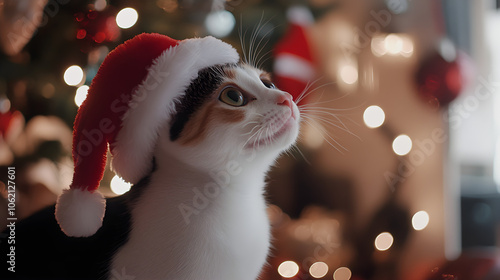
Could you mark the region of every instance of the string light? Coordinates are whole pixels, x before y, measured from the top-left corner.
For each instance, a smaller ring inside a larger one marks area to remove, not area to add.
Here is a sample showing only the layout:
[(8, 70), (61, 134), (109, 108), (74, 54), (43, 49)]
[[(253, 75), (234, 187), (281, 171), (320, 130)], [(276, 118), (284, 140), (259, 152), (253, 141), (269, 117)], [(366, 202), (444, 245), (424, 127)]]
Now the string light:
[(395, 55), (399, 54), (402, 51), (403, 47), (403, 41), (400, 36), (399, 36), (395, 34), (388, 34), (384, 41), (384, 46), (388, 53)]
[(278, 268), (278, 272), (281, 276), (285, 278), (289, 278), (293, 277), (297, 274), (299, 270), (299, 266), (295, 262), (291, 261), (286, 261), (282, 263), (281, 263)]
[(341, 267), (334, 271), (333, 278), (335, 280), (350, 280), (352, 275), (352, 273), (350, 269), (346, 267)]
[(116, 22), (119, 27), (123, 29), (127, 29), (133, 26), (137, 22), (138, 18), (138, 14), (136, 10), (132, 8), (128, 7), (130, 8), (125, 8), (119, 11), (119, 12), (116, 17)]
[(411, 151), (412, 147), (412, 141), (410, 137), (407, 135), (403, 134), (398, 136), (394, 139), (392, 146), (394, 152), (398, 155), (403, 156), (407, 154)]
[(385, 55), (389, 55), (396, 56), (398, 55), (406, 57), (411, 57), (414, 51), (414, 46), (413, 42), (410, 37), (404, 34), (398, 34), (390, 33), (392, 34), (374, 36), (371, 41), (371, 50), (373, 55), (380, 57)]
[(425, 211), (419, 211), (413, 215), (412, 220), (412, 225), (414, 229), (418, 231), (422, 230), (426, 228), (430, 220), (428, 213)]
[(370, 106), (364, 111), (363, 118), (365, 125), (369, 127), (370, 128), (375, 128), (379, 127), (384, 123), (385, 119), (385, 114), (381, 107), (375, 105), (371, 105), (373, 106)]
[(230, 34), (234, 28), (236, 21), (234, 16), (231, 12), (224, 10), (216, 11), (209, 14), (208, 15), (205, 20), (205, 26), (208, 32), (212, 35), (216, 37), (224, 37)]
[(84, 77), (84, 73), (81, 67), (77, 65), (72, 65), (65, 70), (63, 77), (66, 84), (72, 86), (76, 86), (80, 84), (83, 81)]
[(89, 86), (85, 85), (78, 87), (78, 90), (77, 88), (76, 93), (74, 99), (75, 104), (79, 107), (80, 107), (83, 102), (86, 98), (88, 93)]
[(393, 236), (388, 232), (381, 232), (375, 239), (375, 240), (374, 244), (376, 249), (380, 251), (385, 251), (389, 249), (392, 245), (394, 240)]
[(386, 38), (379, 36), (374, 36), (371, 42), (371, 50), (374, 55), (378, 57), (385, 55), (387, 52), (387, 50), (385, 48), (385, 44), (384, 39)]
[(113, 192), (118, 195), (121, 195), (127, 192), (131, 189), (131, 184), (127, 182), (125, 182), (122, 178), (117, 175), (115, 175), (112, 179), (110, 183), (110, 187)]
[(310, 275), (314, 278), (321, 278), (325, 276), (328, 272), (329, 268), (327, 264), (323, 262), (316, 262), (312, 264), (309, 270)]
[(358, 71), (354, 66), (350, 65), (344, 65), (346, 66), (342, 66), (340, 70), (340, 78), (347, 84), (353, 84), (357, 82), (358, 78)]

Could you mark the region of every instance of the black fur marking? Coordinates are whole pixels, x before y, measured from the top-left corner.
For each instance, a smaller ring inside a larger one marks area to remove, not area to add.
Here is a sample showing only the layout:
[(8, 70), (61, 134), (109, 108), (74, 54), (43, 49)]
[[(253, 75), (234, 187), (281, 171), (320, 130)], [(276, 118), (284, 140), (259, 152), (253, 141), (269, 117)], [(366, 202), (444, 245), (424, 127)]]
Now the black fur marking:
[(54, 217), (55, 206), (46, 208), (23, 220), (16, 223), (15, 230), (15, 244), (8, 244), (9, 228), (0, 234), (0, 256), (7, 256), (10, 252), (10, 246), (15, 246), (15, 274), (7, 270), (11, 265), (4, 260), (0, 266), (0, 279), (49, 279), (53, 280), (84, 279), (100, 280), (111, 279), (114, 274), (121, 275), (124, 271), (109, 271), (112, 258), (121, 247), (128, 242), (129, 234), (131, 227), (131, 212), (141, 194), (145, 192), (150, 182), (151, 173), (157, 169), (156, 162), (153, 158), (153, 171), (142, 179), (126, 194), (113, 198), (107, 199), (106, 206), (106, 211), (102, 227), (91, 237), (80, 238), (68, 237), (60, 229)]
[[(48, 207), (17, 223), (15, 227), (15, 273), (8, 271), (9, 264), (4, 260), (0, 266), (0, 279), (108, 279), (111, 274), (109, 267), (113, 256), (119, 248), (127, 242), (131, 225), (130, 216), (130, 209), (125, 196), (107, 199), (106, 211), (102, 226), (92, 237), (80, 238), (68, 237), (60, 229), (54, 217), (54, 206)], [(7, 238), (2, 238), (0, 244), (0, 254), (5, 257), (10, 251), (10, 246), (7, 242)], [(2, 236), (6, 236), (9, 232), (5, 230)]]
[(180, 102), (176, 104), (176, 114), (173, 116), (170, 131), (170, 137), (171, 141), (177, 140), (182, 132), (186, 123), (188, 122), (191, 117), (221, 84), (223, 80), (223, 69), (227, 67), (233, 67), (236, 65), (229, 64), (227, 65), (220, 65), (207, 68), (200, 70), (197, 78), (193, 80), (180, 100)]

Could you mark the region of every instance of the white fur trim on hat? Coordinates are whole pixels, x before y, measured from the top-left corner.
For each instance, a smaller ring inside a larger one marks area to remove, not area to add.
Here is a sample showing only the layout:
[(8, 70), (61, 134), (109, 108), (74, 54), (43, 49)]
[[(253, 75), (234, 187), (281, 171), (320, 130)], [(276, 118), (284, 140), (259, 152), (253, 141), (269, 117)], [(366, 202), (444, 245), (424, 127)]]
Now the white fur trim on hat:
[(84, 189), (68, 189), (63, 191), (63, 194), (59, 197), (56, 205), (55, 214), (57, 220), (62, 230), (66, 235), (74, 237), (83, 237), (92, 236), (101, 227), (105, 212), (106, 204), (103, 195), (97, 191), (92, 193)]
[(177, 46), (168, 49), (159, 56), (148, 70), (148, 75), (136, 91), (122, 120), (122, 126), (112, 147), (112, 169), (125, 180), (135, 184), (151, 170), (152, 166), (153, 152), (157, 139), (158, 131), (162, 124), (169, 121), (175, 110), (175, 102), (182, 96), (192, 80), (196, 78), (199, 70), (219, 64), (237, 63), (239, 59), (238, 53), (232, 46), (213, 37), (209, 37), (188, 39), (179, 42)]

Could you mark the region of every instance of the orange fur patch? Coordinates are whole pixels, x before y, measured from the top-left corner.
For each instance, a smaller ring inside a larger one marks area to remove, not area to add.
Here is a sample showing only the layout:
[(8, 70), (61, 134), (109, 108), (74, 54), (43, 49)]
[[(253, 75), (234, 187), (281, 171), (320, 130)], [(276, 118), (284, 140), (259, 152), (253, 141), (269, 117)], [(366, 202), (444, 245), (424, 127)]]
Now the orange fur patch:
[(234, 68), (224, 68), (223, 70), (225, 75), (226, 75), (227, 78), (231, 79), (235, 79), (236, 75), (236, 72)]
[(200, 108), (186, 124), (179, 139), (180, 143), (184, 145), (196, 145), (204, 140), (210, 128), (213, 123), (236, 123), (242, 121), (246, 115), (240, 110), (235, 110), (222, 108), (215, 102), (209, 102)]
[(267, 72), (263, 71), (262, 72), (260, 75), (260, 79), (263, 80), (265, 80), (271, 82), (272, 80), (271, 74)]

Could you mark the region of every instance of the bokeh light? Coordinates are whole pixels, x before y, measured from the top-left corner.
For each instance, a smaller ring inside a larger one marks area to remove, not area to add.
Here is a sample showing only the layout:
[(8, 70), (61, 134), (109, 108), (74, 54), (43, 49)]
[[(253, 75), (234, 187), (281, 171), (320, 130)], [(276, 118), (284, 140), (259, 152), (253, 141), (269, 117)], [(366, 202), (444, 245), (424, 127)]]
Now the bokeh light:
[(325, 276), (328, 272), (329, 268), (327, 264), (323, 262), (316, 262), (312, 264), (309, 270), (310, 275), (314, 278), (321, 278)]
[(334, 271), (333, 278), (335, 280), (347, 280), (351, 279), (352, 273), (350, 269), (346, 267), (341, 267)]
[(358, 78), (358, 71), (354, 66), (350, 65), (344, 65), (346, 66), (342, 66), (340, 70), (340, 76), (343, 82), (344, 82), (347, 84), (353, 84), (357, 82)]
[(396, 55), (400, 53), (403, 49), (403, 41), (401, 37), (395, 34), (388, 34), (384, 41), (384, 45), (387, 52), (393, 55)]
[(392, 146), (394, 152), (398, 155), (403, 156), (407, 154), (411, 151), (412, 147), (412, 141), (410, 137), (407, 135), (403, 134), (398, 136), (394, 139)]
[(136, 10), (132, 8), (128, 7), (130, 8), (125, 8), (119, 11), (116, 17), (116, 22), (119, 27), (123, 29), (127, 29), (135, 25), (138, 19), (138, 14)]
[(127, 192), (131, 189), (131, 184), (127, 182), (125, 182), (122, 178), (117, 175), (115, 175), (112, 179), (110, 183), (110, 187), (113, 192), (118, 195), (121, 195)]
[(430, 219), (429, 214), (425, 211), (419, 211), (413, 215), (412, 220), (412, 225), (415, 230), (419, 231), (425, 229), (429, 223)]
[(280, 264), (278, 268), (278, 272), (281, 276), (285, 278), (289, 278), (293, 277), (298, 273), (299, 269), (299, 268), (298, 264), (293, 261), (284, 261), (284, 262)]
[(385, 55), (387, 52), (386, 48), (385, 47), (385, 37), (379, 36), (375, 36), (372, 38), (371, 45), (371, 50), (374, 55), (378, 57)]
[(211, 13), (206, 17), (205, 22), (205, 26), (208, 32), (212, 35), (219, 38), (224, 37), (228, 35), (233, 31), (236, 21), (234, 16), (231, 12), (224, 10), (216, 11)]
[(385, 114), (381, 107), (375, 105), (371, 105), (373, 106), (370, 106), (364, 111), (363, 118), (365, 125), (369, 127), (370, 128), (375, 128), (379, 127), (384, 123), (385, 119)]
[(78, 87), (78, 90), (77, 88), (76, 93), (74, 99), (75, 104), (79, 107), (80, 107), (83, 102), (86, 98), (88, 93), (89, 86), (85, 85)]
[(376, 35), (372, 38), (371, 43), (371, 51), (374, 56), (380, 57), (386, 55), (409, 57), (413, 56), (414, 49), (414, 45), (412, 39), (406, 34), (396, 34), (393, 33), (389, 34), (382, 34)]
[(374, 244), (376, 249), (380, 251), (385, 251), (389, 249), (392, 245), (394, 240), (393, 236), (388, 232), (381, 232), (375, 239), (375, 240)]
[(63, 77), (66, 84), (72, 86), (76, 86), (80, 84), (83, 81), (84, 77), (84, 73), (81, 67), (77, 65), (72, 65), (65, 70)]

